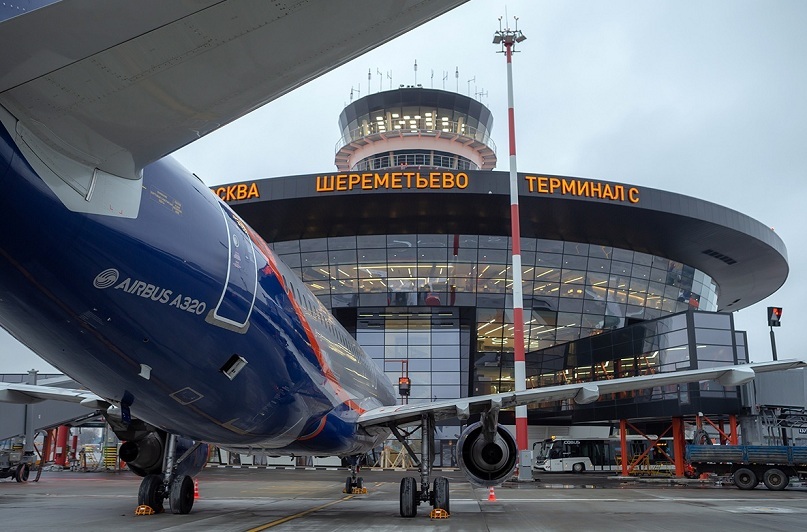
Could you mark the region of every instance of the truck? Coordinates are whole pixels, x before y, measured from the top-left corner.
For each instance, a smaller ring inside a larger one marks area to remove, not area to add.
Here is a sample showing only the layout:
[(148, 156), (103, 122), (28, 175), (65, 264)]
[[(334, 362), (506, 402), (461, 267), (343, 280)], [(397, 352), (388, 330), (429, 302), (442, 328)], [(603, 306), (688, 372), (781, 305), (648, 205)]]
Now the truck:
[(714, 473), (720, 475), (732, 475), (734, 483), (739, 489), (746, 490), (754, 489), (762, 481), (768, 490), (784, 490), (792, 479), (807, 480), (807, 446), (771, 446), (749, 445), (687, 445), (686, 450), (686, 459), (697, 475), (705, 473)]

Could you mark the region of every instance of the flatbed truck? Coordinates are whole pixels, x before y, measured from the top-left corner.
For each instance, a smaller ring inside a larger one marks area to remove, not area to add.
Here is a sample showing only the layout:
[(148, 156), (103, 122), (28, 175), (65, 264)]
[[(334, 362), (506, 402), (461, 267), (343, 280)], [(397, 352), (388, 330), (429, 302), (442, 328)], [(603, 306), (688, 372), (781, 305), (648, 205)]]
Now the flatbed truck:
[(784, 490), (793, 478), (807, 481), (807, 446), (704, 445), (687, 445), (686, 450), (686, 460), (693, 468), (696, 474), (713, 473), (720, 475), (733, 475), (734, 484), (740, 489), (747, 490), (753, 489), (762, 481), (768, 490)]

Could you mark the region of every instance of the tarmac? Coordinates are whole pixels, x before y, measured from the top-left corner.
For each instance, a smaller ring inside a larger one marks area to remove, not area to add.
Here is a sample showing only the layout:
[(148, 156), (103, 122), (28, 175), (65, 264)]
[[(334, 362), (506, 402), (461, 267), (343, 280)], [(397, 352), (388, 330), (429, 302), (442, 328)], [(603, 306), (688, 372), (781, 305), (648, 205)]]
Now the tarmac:
[(224, 531), (292, 530), (317, 531), (458, 530), (477, 531), (581, 531), (803, 530), (807, 513), (807, 488), (797, 487), (774, 493), (762, 487), (744, 492), (729, 484), (709, 481), (682, 481), (666, 479), (622, 480), (609, 475), (590, 473), (576, 475), (540, 473), (532, 483), (508, 483), (494, 490), (496, 501), (490, 501), (488, 489), (475, 488), (457, 471), (436, 472), (451, 479), (449, 519), (430, 519), (428, 506), (421, 505), (416, 518), (400, 518), (398, 492), (401, 478), (416, 472), (362, 470), (367, 495), (346, 495), (342, 492), (347, 471), (322, 469), (206, 468), (198, 477), (199, 496), (190, 515), (165, 514), (135, 516), (140, 478), (129, 472), (96, 472), (44, 471), (39, 482), (18, 483), (11, 480), (0, 481), (0, 522), (4, 531), (80, 530), (84, 532), (117, 530)]

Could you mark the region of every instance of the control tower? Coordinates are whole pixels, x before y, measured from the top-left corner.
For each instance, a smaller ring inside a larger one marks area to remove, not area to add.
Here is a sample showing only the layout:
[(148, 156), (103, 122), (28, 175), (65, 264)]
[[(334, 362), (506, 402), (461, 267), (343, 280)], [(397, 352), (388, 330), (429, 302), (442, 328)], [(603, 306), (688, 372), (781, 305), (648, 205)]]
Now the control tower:
[(339, 171), (366, 171), (390, 168), (418, 166), (460, 170), (492, 170), (497, 162), (495, 146), (490, 137), (493, 120), (490, 110), (476, 99), (449, 91), (402, 85), (397, 89), (371, 94), (347, 105), (338, 117), (342, 136), (336, 146), (335, 163)]

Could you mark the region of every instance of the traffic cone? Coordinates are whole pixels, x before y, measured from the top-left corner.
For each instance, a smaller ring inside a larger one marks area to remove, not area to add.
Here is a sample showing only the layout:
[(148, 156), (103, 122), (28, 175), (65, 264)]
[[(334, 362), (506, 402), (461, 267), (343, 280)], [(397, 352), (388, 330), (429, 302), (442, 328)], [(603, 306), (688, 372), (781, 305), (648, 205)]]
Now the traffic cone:
[(198, 479), (194, 479), (194, 499), (198, 499), (200, 498), (198, 486)]
[(496, 500), (497, 500), (494, 492), (494, 488), (492, 486), (489, 488), (489, 492), (488, 501), (491, 502), (496, 502)]

